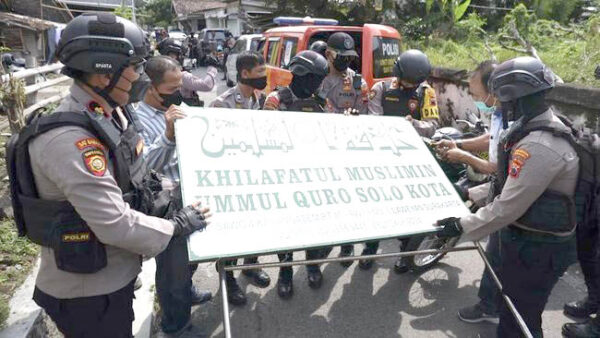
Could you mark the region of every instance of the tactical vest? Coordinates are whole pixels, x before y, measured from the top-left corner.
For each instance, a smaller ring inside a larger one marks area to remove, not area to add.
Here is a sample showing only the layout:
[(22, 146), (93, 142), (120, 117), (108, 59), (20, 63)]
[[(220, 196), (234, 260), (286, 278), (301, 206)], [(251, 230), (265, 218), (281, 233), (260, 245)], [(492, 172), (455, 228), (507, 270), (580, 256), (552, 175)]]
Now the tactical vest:
[(294, 99), (291, 89), (288, 87), (284, 87), (282, 88), (278, 88), (277, 91), (279, 95), (280, 101), (286, 106), (285, 111), (306, 112), (323, 112), (324, 110), (317, 100), (313, 97), (308, 98), (304, 99)]
[[(412, 91), (406, 91), (398, 87), (392, 90), (390, 81), (384, 81), (383, 83), (384, 89), (382, 97), (382, 106), (384, 115), (404, 117), (410, 115), (417, 120), (421, 120), (421, 112), (424, 104), (423, 100), (425, 91), (427, 85), (423, 83), (418, 86), (416, 90)], [(410, 108), (413, 103), (415, 105), (413, 109)]]
[(105, 245), (99, 241), (71, 204), (67, 201), (44, 200), (39, 197), (32, 170), (28, 144), (38, 136), (52, 129), (65, 126), (76, 126), (85, 129), (97, 137), (108, 149), (109, 157), (114, 166), (113, 175), (123, 194), (123, 198), (133, 209), (146, 213), (152, 212), (153, 192), (160, 188), (160, 182), (151, 184), (145, 176), (147, 172), (142, 154), (143, 140), (139, 134), (135, 116), (125, 109), (125, 114), (129, 122), (127, 130), (122, 131), (101, 114), (90, 113), (56, 112), (47, 116), (38, 115), (33, 117), (28, 125), (19, 133), (13, 135), (7, 144), (6, 158), (11, 190), (11, 196), (15, 220), (20, 237), (26, 235), (32, 242), (54, 249), (57, 266), (60, 270), (77, 273), (95, 273), (107, 265)]
[(533, 131), (546, 131), (551, 132), (556, 136), (566, 139), (573, 147), (580, 158), (580, 167), (575, 195), (569, 196), (563, 193), (547, 189), (516, 222), (530, 229), (548, 234), (567, 233), (573, 232), (578, 224), (589, 222), (590, 205), (593, 205), (596, 182), (596, 162), (591, 154), (579, 149), (582, 147), (570, 128), (555, 122), (548, 121), (530, 122), (524, 126), (517, 120), (498, 144), (498, 169), (495, 182), (493, 182), (491, 195), (495, 197), (499, 195), (508, 177), (510, 155), (515, 145), (523, 138)]

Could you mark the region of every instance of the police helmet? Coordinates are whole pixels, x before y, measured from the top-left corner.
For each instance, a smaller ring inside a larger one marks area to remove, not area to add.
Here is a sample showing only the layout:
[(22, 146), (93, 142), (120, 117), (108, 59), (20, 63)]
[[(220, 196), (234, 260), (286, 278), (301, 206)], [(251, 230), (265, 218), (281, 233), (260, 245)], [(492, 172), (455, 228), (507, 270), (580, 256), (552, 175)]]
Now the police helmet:
[(133, 63), (141, 61), (148, 56), (150, 44), (141, 28), (130, 21), (110, 13), (85, 13), (71, 20), (63, 30), (56, 52), (57, 57), (65, 66), (85, 73), (100, 74), (113, 74)]
[(179, 56), (185, 54), (187, 50), (186, 46), (180, 41), (172, 38), (165, 38), (158, 43), (157, 48), (161, 55), (167, 55), (170, 53), (174, 53)]
[(414, 49), (403, 52), (397, 59), (394, 66), (394, 76), (400, 79), (415, 85), (419, 84), (426, 80), (429, 76), (431, 71), (431, 65), (427, 56), (422, 52), (415, 49)]
[(490, 89), (500, 102), (506, 102), (515, 101), (520, 98), (554, 88), (555, 77), (551, 70), (538, 59), (528, 56), (522, 56), (504, 62), (495, 69), (490, 78)]
[(299, 76), (303, 76), (309, 74), (313, 74), (324, 77), (328, 74), (329, 70), (327, 60), (320, 54), (314, 51), (310, 50), (306, 50), (300, 52), (294, 56), (291, 60), (289, 64), (289, 70), (295, 75)]
[(321, 40), (317, 40), (310, 45), (309, 50), (315, 51), (323, 56), (325, 56), (325, 54), (327, 47), (328, 46), (326, 42)]

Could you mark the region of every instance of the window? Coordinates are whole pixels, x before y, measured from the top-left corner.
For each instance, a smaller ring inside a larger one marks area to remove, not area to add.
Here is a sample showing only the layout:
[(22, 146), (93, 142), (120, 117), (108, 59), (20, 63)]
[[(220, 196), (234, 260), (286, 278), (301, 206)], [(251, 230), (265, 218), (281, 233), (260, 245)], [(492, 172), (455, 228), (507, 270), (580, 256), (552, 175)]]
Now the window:
[(238, 54), (245, 50), (246, 42), (246, 40), (242, 39), (238, 39), (235, 44), (231, 50), (230, 54)]
[(393, 38), (377, 37), (373, 37), (373, 78), (376, 79), (393, 76), (393, 70), (394, 64), (400, 53), (400, 40)]
[(266, 62), (271, 65), (277, 65), (277, 58), (278, 54), (277, 53), (279, 45), (280, 39), (278, 38), (270, 38), (268, 42), (267, 58)]
[(280, 59), (280, 67), (285, 68), (287, 67), (292, 57), (296, 54), (298, 42), (298, 38), (286, 38), (284, 41), (282, 51), (282, 55)]
[(259, 46), (264, 46), (264, 38), (261, 44), (261, 38), (253, 38), (250, 43), (250, 51), (259, 51)]
[(263, 53), (266, 40), (264, 38), (260, 38), (257, 43), (256, 51), (257, 50), (262, 56)]

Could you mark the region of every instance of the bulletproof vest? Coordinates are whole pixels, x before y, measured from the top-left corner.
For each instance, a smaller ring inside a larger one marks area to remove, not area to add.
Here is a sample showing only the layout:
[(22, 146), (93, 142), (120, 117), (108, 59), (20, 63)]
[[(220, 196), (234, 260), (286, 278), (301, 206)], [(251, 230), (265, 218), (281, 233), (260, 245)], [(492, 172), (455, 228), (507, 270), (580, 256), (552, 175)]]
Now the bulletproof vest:
[(47, 116), (38, 115), (33, 117), (20, 133), (13, 135), (7, 144), (6, 155), (11, 192), (11, 196), (16, 225), (20, 236), (27, 235), (33, 242), (53, 249), (58, 269), (78, 273), (95, 273), (106, 266), (106, 253), (104, 244), (99, 241), (91, 230), (68, 201), (43, 200), (39, 197), (32, 170), (28, 144), (36, 137), (52, 129), (65, 126), (77, 126), (87, 130), (98, 138), (108, 149), (109, 157), (114, 166), (112, 173), (123, 194), (123, 198), (133, 209), (148, 213), (152, 209), (152, 188), (145, 180), (146, 169), (143, 157), (143, 140), (138, 133), (139, 127), (134, 116), (125, 108), (124, 113), (129, 121), (128, 128), (122, 131), (108, 119), (101, 114), (92, 113), (56, 112)]
[(524, 137), (534, 131), (543, 131), (552, 132), (554, 136), (560, 137), (568, 141), (577, 153), (580, 160), (578, 179), (574, 196), (569, 196), (560, 192), (548, 189), (536, 200), (517, 222), (529, 228), (550, 234), (572, 232), (578, 224), (596, 223), (597, 219), (598, 208), (596, 204), (598, 181), (599, 158), (598, 143), (595, 144), (591, 135), (581, 133), (571, 128), (570, 121), (559, 115), (563, 122), (568, 122), (567, 126), (553, 121), (547, 121), (531, 122), (525, 125), (516, 125), (515, 130), (511, 129), (498, 145), (498, 170), (496, 180), (492, 186), (494, 197), (499, 195), (508, 177), (510, 155), (515, 145)]
[(286, 106), (285, 111), (306, 112), (324, 112), (323, 106), (319, 104), (318, 100), (314, 98), (314, 96), (304, 99), (294, 98), (291, 89), (288, 87), (285, 87), (277, 89), (279, 95), (280, 101)]
[(406, 116), (411, 115), (414, 119), (421, 120), (421, 112), (423, 105), (423, 98), (426, 85), (421, 83), (416, 90), (406, 91), (398, 87), (392, 90), (390, 81), (384, 81), (383, 83), (384, 89), (382, 97), (382, 106), (384, 115), (405, 117)]

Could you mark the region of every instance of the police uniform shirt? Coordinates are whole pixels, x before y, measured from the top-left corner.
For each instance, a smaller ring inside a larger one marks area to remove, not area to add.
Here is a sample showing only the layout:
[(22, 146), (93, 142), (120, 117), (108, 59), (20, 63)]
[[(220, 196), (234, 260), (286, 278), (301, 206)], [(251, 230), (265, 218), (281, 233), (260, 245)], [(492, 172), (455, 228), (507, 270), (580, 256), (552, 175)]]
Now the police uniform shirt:
[[(504, 227), (512, 224), (522, 229), (536, 231), (516, 222), (541, 195), (546, 190), (553, 190), (570, 196), (574, 195), (579, 169), (579, 159), (576, 153), (567, 140), (545, 131), (535, 131), (530, 133), (522, 139), (514, 146), (509, 159), (509, 174), (501, 193), (494, 201), (475, 213), (461, 218), (460, 222), (464, 231), (462, 240), (478, 240)], [(561, 122), (550, 110), (534, 118), (531, 122), (548, 120)], [(557, 233), (558, 236), (570, 235), (570, 233)]]
[[(423, 102), (419, 102), (416, 100), (409, 100), (409, 105), (414, 105), (414, 108), (409, 106), (404, 108), (400, 107), (398, 109), (406, 109), (409, 116), (411, 110), (416, 110), (420, 107), (421, 111), (420, 112), (421, 120), (414, 119), (412, 122), (414, 128), (416, 129), (420, 136), (431, 137), (439, 126), (439, 108), (437, 104), (437, 100), (435, 90), (425, 83), (423, 98)], [(374, 84), (368, 95), (368, 113), (371, 115), (384, 115), (384, 111), (382, 102), (384, 93), (385, 91), (384, 80)], [(390, 89), (396, 89), (399, 85), (397, 78), (391, 80), (387, 80)]]
[(358, 110), (359, 114), (367, 114), (368, 87), (364, 79), (361, 79), (361, 90), (354, 89), (353, 80), (355, 73), (352, 69), (348, 68), (343, 74), (336, 74), (330, 73), (324, 79), (318, 92), (319, 96), (326, 99), (325, 112), (336, 113), (342, 113), (349, 108), (353, 108)]
[(192, 74), (186, 71), (182, 72), (183, 76), (182, 81), (181, 93), (184, 98), (189, 98), (193, 97), (196, 91), (211, 91), (216, 83), (217, 69), (213, 67), (208, 67), (207, 74), (203, 77), (199, 77)]
[[(165, 249), (172, 237), (173, 227), (171, 221), (146, 215), (132, 209), (122, 198), (122, 193), (111, 173), (113, 166), (106, 147), (89, 131), (75, 126), (66, 126), (53, 129), (39, 136), (30, 142), (29, 149), (34, 179), (40, 198), (47, 200), (68, 200), (101, 242), (105, 244), (107, 257), (107, 266), (96, 273), (88, 274), (77, 274), (59, 270), (56, 265), (53, 250), (47, 247), (41, 247), (41, 262), (36, 284), (39, 289), (52, 296), (61, 299), (93, 296), (111, 293), (124, 287), (134, 279), (141, 270), (141, 255), (154, 256)], [(76, 84), (71, 87), (70, 95), (64, 99), (56, 111), (82, 112), (87, 109), (93, 111), (91, 96)], [(101, 108), (96, 108), (97, 113), (102, 113)]]
[(255, 94), (248, 98), (244, 97), (244, 96), (239, 87), (239, 84), (234, 87), (229, 89), (225, 92), (219, 96), (212, 102), (211, 101), (210, 107), (220, 108), (243, 109), (250, 109), (257, 110), (261, 108), (259, 101)]

